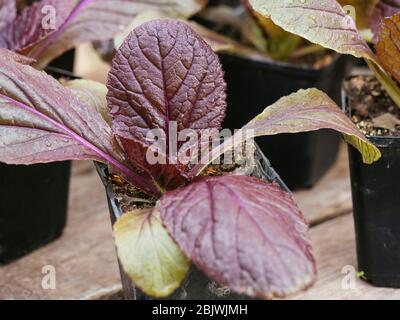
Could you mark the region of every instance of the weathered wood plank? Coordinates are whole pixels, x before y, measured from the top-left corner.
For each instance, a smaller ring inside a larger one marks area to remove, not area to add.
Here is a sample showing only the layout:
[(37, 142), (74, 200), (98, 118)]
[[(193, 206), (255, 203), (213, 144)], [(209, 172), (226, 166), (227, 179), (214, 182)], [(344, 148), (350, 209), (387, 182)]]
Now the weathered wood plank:
[(355, 285), (353, 289), (349, 286), (348, 278), (344, 277), (350, 273), (342, 268), (346, 266), (357, 268), (355, 248), (355, 239), (353, 219), (351, 214), (347, 214), (319, 225), (311, 229), (311, 233), (318, 270), (318, 279), (315, 285), (305, 292), (292, 297), (292, 299), (380, 299), (400, 299), (400, 289), (380, 288), (374, 287), (364, 281), (354, 277)]

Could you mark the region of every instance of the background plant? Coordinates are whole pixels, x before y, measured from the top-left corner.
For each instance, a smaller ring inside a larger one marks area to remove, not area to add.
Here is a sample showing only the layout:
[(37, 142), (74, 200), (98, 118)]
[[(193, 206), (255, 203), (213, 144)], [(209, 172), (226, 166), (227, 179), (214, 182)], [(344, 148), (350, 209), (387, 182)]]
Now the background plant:
[[(398, 58), (400, 54), (399, 46), (400, 32), (398, 26), (400, 19), (400, 3), (396, 1), (380, 1), (374, 5), (374, 9), (368, 18), (375, 33), (376, 52), (372, 51), (358, 29), (355, 23), (343, 10), (339, 2), (335, 0), (311, 0), (295, 2), (288, 0), (248, 0), (253, 9), (260, 14), (270, 19), (276, 24), (289, 32), (299, 35), (312, 42), (343, 54), (349, 54), (359, 58), (364, 58), (368, 65), (397, 106), (400, 106), (400, 88), (399, 84), (400, 78), (400, 62)], [(388, 14), (394, 14), (389, 17), (385, 17)]]

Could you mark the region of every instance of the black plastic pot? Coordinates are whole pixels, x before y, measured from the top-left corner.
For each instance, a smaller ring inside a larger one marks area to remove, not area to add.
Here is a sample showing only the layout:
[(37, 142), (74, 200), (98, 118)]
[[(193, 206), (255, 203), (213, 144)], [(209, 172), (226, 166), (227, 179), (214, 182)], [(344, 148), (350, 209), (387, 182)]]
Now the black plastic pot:
[[(226, 119), (223, 126), (230, 129), (237, 129), (257, 115), (267, 106), (273, 103), (283, 96), (287, 95), (301, 89), (315, 87), (324, 91), (339, 104), (341, 100), (341, 84), (347, 72), (347, 56), (337, 56), (331, 64), (321, 69), (313, 69), (280, 62), (263, 62), (223, 53), (220, 57), (225, 73), (225, 79), (227, 83), (228, 110)], [(287, 134), (258, 138), (256, 140), (262, 150), (287, 184), (291, 189), (312, 187), (336, 160), (340, 139), (340, 135), (331, 130), (320, 130), (315, 132), (294, 134)]]
[[(383, 158), (371, 165), (363, 164), (361, 156), (354, 147), (349, 146), (349, 159), (355, 228), (358, 266), (359, 271), (362, 271), (367, 280), (376, 286), (400, 288), (400, 190), (399, 186), (400, 176), (400, 137), (369, 137), (369, 140), (379, 148)], [(346, 110), (350, 110), (347, 98), (344, 93)]]
[[(186, 278), (181, 286), (167, 299), (182, 300), (196, 300), (201, 299), (206, 300), (231, 299), (229, 300), (244, 299), (248, 299), (248, 297), (231, 293), (228, 288), (222, 287), (215, 282), (211, 280), (199, 270), (192, 266)], [(257, 147), (255, 155), (256, 167), (252, 175), (271, 182), (273, 181), (279, 184), (285, 190), (289, 192), (288, 188), (271, 166), (269, 162), (260, 149)], [(108, 173), (107, 166), (96, 163), (96, 167), (100, 177), (105, 187), (109, 208), (112, 225), (122, 214), (120, 205), (113, 191), (111, 183), (108, 179)], [(128, 300), (152, 300), (153, 298), (143, 293), (140, 289), (136, 288), (134, 284), (125, 273), (120, 264), (121, 282), (122, 280), (124, 298)]]
[(16, 166), (0, 164), (0, 264), (8, 263), (23, 256), (40, 247), (58, 238), (61, 234), (66, 222), (66, 218), (70, 170), (70, 162), (61, 162), (57, 163), (26, 166)]
[(52, 67), (60, 69), (65, 71), (72, 72), (73, 72), (75, 56), (75, 49), (71, 49), (65, 53), (61, 56), (52, 61), (53, 62), (49, 65)]
[[(53, 241), (61, 235), (66, 222), (70, 173), (70, 161), (26, 166), (21, 165), (17, 166), (13, 165), (0, 164), (0, 264), (5, 264), (13, 261)], [(72, 74), (50, 67), (47, 72), (56, 77), (62, 76), (66, 78), (73, 78)]]

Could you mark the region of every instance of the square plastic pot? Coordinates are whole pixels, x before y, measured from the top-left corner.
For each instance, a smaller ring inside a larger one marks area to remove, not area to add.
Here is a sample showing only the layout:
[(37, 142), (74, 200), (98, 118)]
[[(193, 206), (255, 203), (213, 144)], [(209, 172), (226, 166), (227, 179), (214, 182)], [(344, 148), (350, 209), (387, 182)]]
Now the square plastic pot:
[[(400, 190), (399, 186), (400, 176), (400, 137), (368, 137), (370, 141), (380, 149), (382, 156), (380, 160), (370, 165), (364, 164), (360, 155), (352, 146), (348, 147), (354, 218), (356, 238), (358, 269), (363, 272), (366, 279), (375, 286), (400, 288)], [(350, 98), (343, 92), (345, 110), (351, 114)]]
[[(320, 69), (313, 69), (280, 62), (263, 62), (252, 60), (243, 57), (222, 53), (220, 57), (225, 73), (225, 79), (227, 83), (228, 112), (223, 126), (230, 129), (238, 129), (257, 115), (267, 106), (272, 104), (280, 98), (301, 89), (305, 89), (315, 87), (325, 92), (339, 104), (341, 100), (341, 85), (346, 74), (348, 65), (346, 56), (336, 56), (331, 64)], [(282, 134), (274, 136), (257, 138), (256, 141), (283, 179), (291, 189), (312, 187), (334, 163), (337, 155), (340, 139), (340, 135), (331, 130), (321, 130), (313, 132), (294, 134)]]
[[(61, 235), (66, 223), (70, 175), (70, 161), (26, 166), (0, 164), (0, 264), (7, 264), (55, 240)], [(56, 77), (75, 78), (72, 74), (51, 67), (46, 71)]]
[[(168, 299), (179, 300), (197, 300), (201, 299), (208, 300), (214, 300), (227, 299), (231, 300), (242, 299), (248, 299), (248, 297), (231, 293), (228, 288), (219, 286), (217, 283), (211, 280), (199, 270), (192, 266), (186, 278), (181, 285)], [(256, 167), (252, 175), (270, 182), (276, 182), (285, 190), (289, 192), (289, 189), (271, 166), (269, 162), (260, 149), (257, 146), (255, 155), (256, 163)], [(122, 214), (122, 210), (113, 190), (111, 182), (109, 182), (107, 166), (96, 163), (96, 167), (100, 177), (105, 187), (112, 225)], [(119, 265), (123, 290), (124, 298), (128, 300), (155, 300), (143, 293), (140, 289), (136, 288), (134, 284), (123, 270), (121, 265)]]
[(68, 51), (61, 56), (55, 59), (50, 65), (52, 67), (60, 69), (64, 71), (71, 72), (73, 72), (74, 67), (75, 49), (73, 49)]
[(28, 166), (16, 166), (0, 164), (0, 264), (5, 264), (17, 259), (45, 245), (58, 238), (61, 234), (66, 222), (67, 205), (70, 173), (70, 162), (60, 162), (49, 164), (43, 164)]

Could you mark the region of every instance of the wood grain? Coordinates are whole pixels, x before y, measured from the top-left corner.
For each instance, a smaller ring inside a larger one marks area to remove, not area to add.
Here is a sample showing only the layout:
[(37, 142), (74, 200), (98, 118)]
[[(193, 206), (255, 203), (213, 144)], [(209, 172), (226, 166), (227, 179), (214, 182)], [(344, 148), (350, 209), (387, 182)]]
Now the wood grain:
[(311, 225), (315, 225), (338, 216), (351, 212), (352, 208), (351, 192), (349, 174), (347, 146), (342, 142), (336, 163), (313, 188), (295, 192), (294, 196), (302, 211)]
[(311, 229), (311, 235), (313, 243), (315, 256), (317, 261), (318, 275), (318, 279), (315, 285), (306, 291), (290, 298), (293, 299), (361, 299), (365, 300), (374, 299), (400, 299), (400, 289), (380, 288), (374, 287), (366, 282), (354, 276), (355, 288), (350, 288), (348, 280), (351, 278), (344, 278), (349, 274), (347, 270), (343, 270), (344, 266), (357, 268), (355, 248), (355, 240), (353, 219), (351, 214), (347, 214), (319, 225)]

